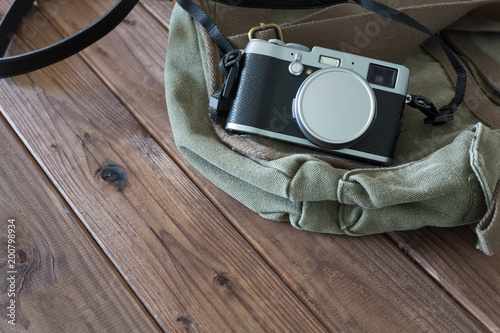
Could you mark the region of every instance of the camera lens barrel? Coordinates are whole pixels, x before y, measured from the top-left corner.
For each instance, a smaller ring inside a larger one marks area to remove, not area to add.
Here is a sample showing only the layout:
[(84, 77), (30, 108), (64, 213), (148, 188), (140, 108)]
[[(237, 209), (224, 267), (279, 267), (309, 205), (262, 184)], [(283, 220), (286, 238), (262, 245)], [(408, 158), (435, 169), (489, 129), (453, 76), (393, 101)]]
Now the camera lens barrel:
[(363, 138), (371, 128), (377, 116), (377, 105), (375, 95), (373, 90), (366, 80), (354, 71), (339, 67), (332, 67), (319, 70), (310, 75), (300, 86), (293, 103), (293, 114), (304, 136), (313, 143), (320, 147), (330, 149), (339, 149), (351, 146)]

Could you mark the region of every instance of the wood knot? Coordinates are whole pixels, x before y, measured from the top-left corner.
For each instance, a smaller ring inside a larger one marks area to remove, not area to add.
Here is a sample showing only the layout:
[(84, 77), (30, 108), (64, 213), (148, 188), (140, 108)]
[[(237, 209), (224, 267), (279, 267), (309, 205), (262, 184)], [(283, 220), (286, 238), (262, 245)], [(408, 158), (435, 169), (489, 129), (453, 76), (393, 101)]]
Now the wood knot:
[(17, 251), (16, 254), (17, 257), (19, 262), (22, 263), (26, 261), (27, 257), (27, 255), (25, 251), (21, 249)]
[(215, 278), (216, 283), (219, 285), (224, 286), (228, 284), (230, 279), (223, 274), (217, 274)]
[(189, 325), (190, 324), (190, 320), (186, 317), (181, 315), (177, 315), (175, 319), (176, 322), (179, 323), (186, 325)]
[(128, 25), (135, 26), (137, 22), (136, 20), (130, 19), (124, 19), (123, 22), (124, 23)]
[(96, 173), (100, 173), (102, 179), (112, 185), (119, 190), (123, 190), (127, 182), (127, 174), (124, 168), (120, 165), (116, 163), (111, 161), (107, 161), (100, 166)]

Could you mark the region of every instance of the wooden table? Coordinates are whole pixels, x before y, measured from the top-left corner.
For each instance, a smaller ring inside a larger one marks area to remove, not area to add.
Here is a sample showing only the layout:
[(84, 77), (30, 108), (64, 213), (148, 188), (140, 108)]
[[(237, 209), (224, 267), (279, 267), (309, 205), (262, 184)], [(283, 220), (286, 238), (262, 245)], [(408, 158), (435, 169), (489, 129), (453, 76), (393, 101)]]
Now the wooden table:
[[(172, 3), (144, 0), (114, 32), (79, 55), (34, 73), (0, 81), (0, 250), (2, 263), (7, 263), (9, 224), (15, 225), (15, 267), (0, 266), (2, 292), (0, 296), (0, 332), (134, 332), (183, 331), (222, 332), (402, 332), (500, 332), (500, 255), (489, 257), (474, 249), (476, 238), (472, 227), (418, 230), (358, 238), (310, 233), (296, 230), (288, 224), (264, 220), (216, 188), (190, 166), (175, 147), (164, 101), (163, 71)], [(46, 1), (30, 12), (8, 52), (16, 54), (50, 44), (86, 26), (112, 6), (114, 0)], [(111, 161), (123, 167), (129, 177), (122, 191), (103, 180), (101, 166)], [(15, 300), (15, 327), (10, 323), (8, 304)], [(0, 13), (4, 13), (11, 0), (0, 0)], [(7, 279), (11, 270), (17, 271), (12, 286)], [(13, 285), (16, 292), (9, 297), (9, 290)]]

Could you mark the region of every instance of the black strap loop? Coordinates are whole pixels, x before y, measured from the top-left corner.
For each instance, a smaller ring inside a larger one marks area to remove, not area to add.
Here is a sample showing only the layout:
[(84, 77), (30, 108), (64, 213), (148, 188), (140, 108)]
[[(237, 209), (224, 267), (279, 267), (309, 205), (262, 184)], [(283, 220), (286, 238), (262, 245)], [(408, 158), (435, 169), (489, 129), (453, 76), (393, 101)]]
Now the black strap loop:
[(453, 120), (453, 114), (457, 109), (445, 109), (445, 106), (438, 111), (435, 106), (429, 98), (423, 96), (413, 95), (409, 95), (410, 99), (408, 105), (419, 110), (428, 117), (424, 121), (425, 124), (440, 125), (444, 124), (447, 122)]
[(229, 74), (229, 70), (228, 69), (234, 65), (240, 62), (241, 59), (243, 54), (241, 50), (235, 49), (234, 49), (224, 55), (221, 60), (219, 64), (219, 69), (225, 78)]
[[(20, 55), (4, 58), (0, 58), (0, 78), (5, 78), (30, 72), (47, 66), (57, 62), (75, 54), (89, 46), (107, 34), (119, 24), (137, 4), (138, 0), (120, 0), (102, 17), (91, 25), (69, 37), (47, 47)], [(32, 6), (34, 0), (14, 0), (14, 1), (0, 23), (0, 56), (3, 56), (7, 48), (11, 38), (19, 26), (23, 18)]]

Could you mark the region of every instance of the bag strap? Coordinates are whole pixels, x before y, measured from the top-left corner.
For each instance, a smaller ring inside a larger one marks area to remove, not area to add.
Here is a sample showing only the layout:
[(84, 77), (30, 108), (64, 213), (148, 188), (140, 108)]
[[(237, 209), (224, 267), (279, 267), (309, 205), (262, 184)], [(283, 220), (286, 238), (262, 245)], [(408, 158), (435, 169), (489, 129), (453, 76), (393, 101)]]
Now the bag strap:
[(93, 24), (69, 37), (49, 46), (20, 55), (8, 57), (3, 57), (13, 36), (17, 30), (23, 18), (28, 12), (32, 6), (35, 0), (14, 0), (7, 12), (2, 19), (0, 23), (0, 78), (5, 78), (30, 72), (47, 66), (55, 63), (75, 54), (89, 46), (107, 34), (117, 26), (128, 14), (138, 2), (138, 0), (119, 0), (109, 11)]

